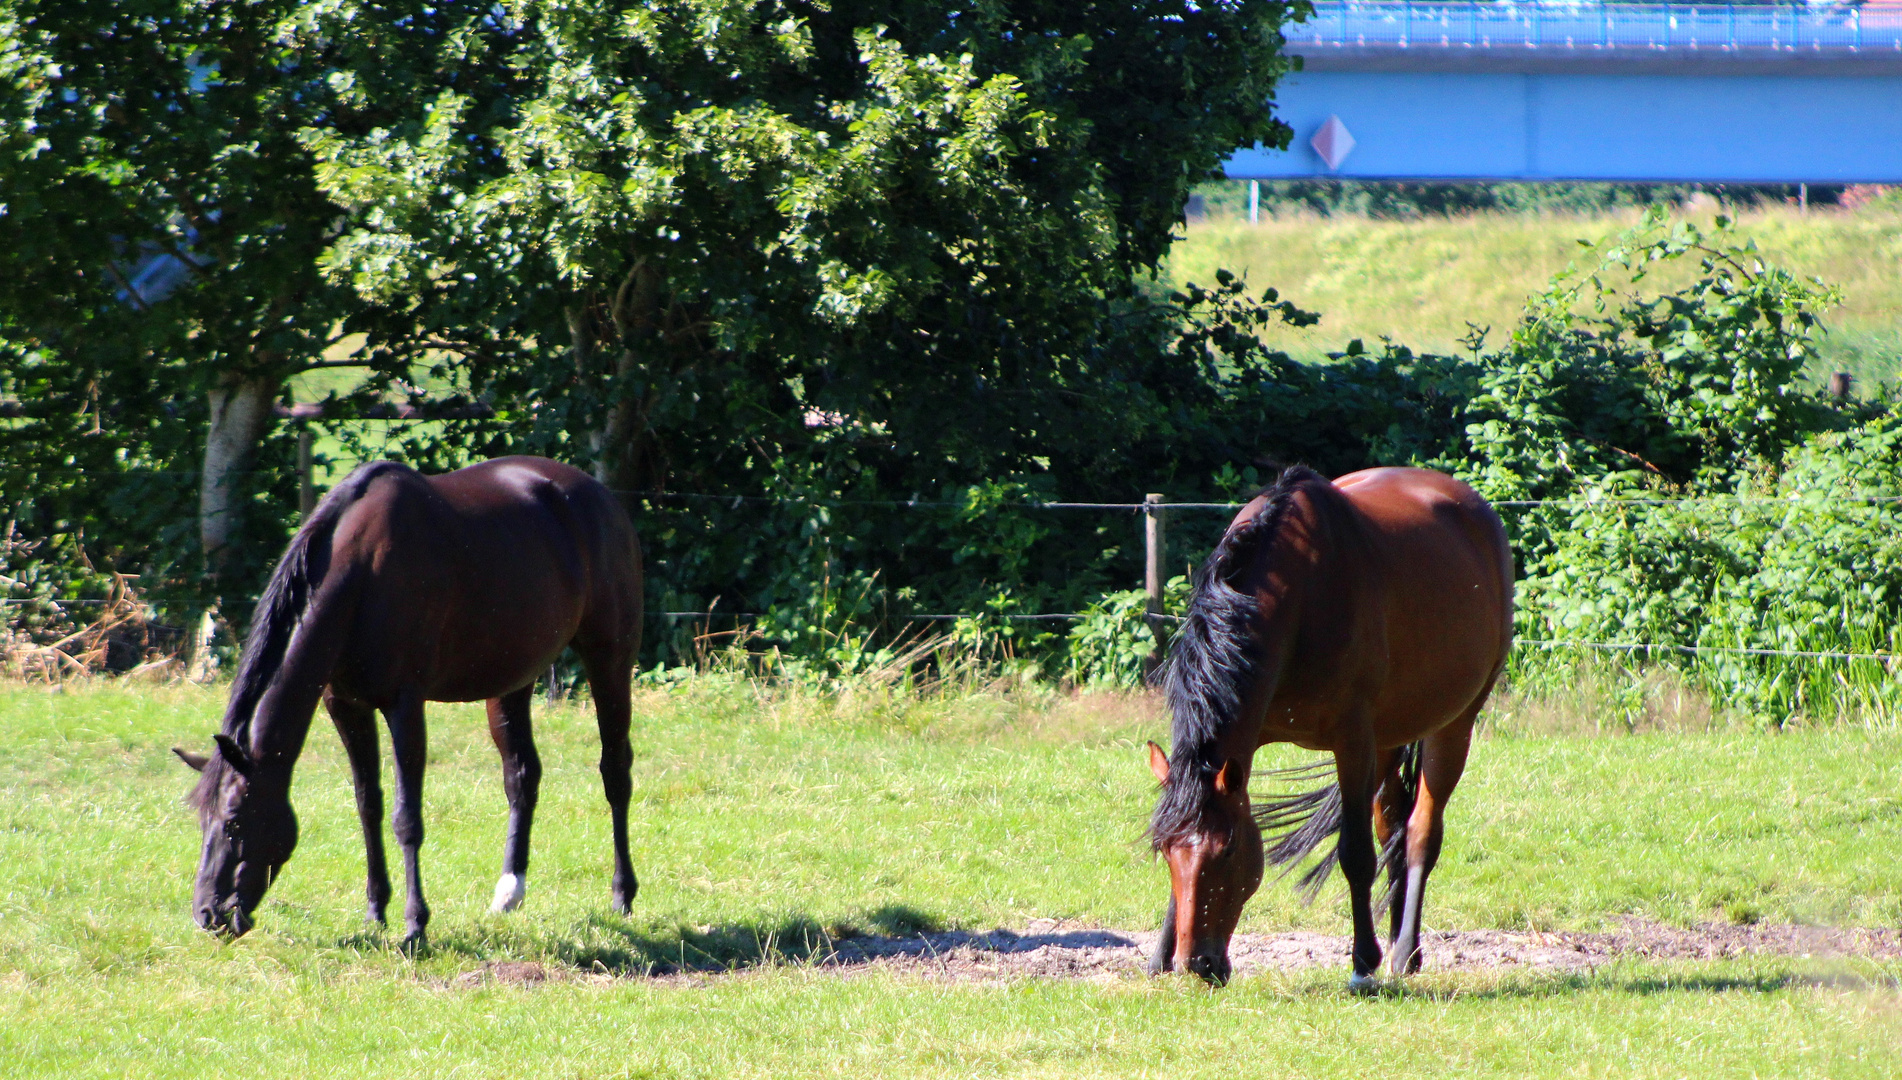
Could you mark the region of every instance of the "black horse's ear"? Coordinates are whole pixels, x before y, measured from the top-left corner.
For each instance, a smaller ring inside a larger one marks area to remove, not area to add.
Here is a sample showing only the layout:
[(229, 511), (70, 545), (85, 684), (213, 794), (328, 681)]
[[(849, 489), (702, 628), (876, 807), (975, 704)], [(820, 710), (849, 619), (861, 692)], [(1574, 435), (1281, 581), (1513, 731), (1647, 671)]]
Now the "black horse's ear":
[(173, 747), (172, 751), (178, 758), (195, 771), (202, 773), (209, 761), (207, 756), (193, 753), (178, 747)]
[(221, 755), (229, 766), (242, 776), (249, 777), (254, 767), (252, 760), (235, 740), (221, 733), (213, 736)]

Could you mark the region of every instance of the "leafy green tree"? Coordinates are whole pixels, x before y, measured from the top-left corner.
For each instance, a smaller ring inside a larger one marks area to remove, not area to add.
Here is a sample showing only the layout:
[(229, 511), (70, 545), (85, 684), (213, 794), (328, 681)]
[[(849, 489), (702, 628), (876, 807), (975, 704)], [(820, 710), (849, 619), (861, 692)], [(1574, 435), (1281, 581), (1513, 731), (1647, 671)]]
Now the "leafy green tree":
[(238, 4), (199, 0), (8, 0), (0, 6), (0, 383), (20, 404), (21, 417), (1, 431), (7, 503), (26, 509), (49, 540), (75, 545), (83, 535), (103, 560), (124, 570), (149, 569), (147, 587), (179, 604), (241, 598), (294, 520), (289, 440), (272, 414), (292, 376), (321, 367), (374, 365), (387, 376), (405, 373), (408, 358), (389, 352), (353, 355), (346, 346), (365, 305), (354, 292), (324, 279), (317, 262), (344, 224), (344, 211), (321, 190), (298, 131), (317, 122), (336, 130), (368, 129), (375, 118), (340, 70), (367, 70), (400, 82), (407, 46), (454, 29), (447, 16), (421, 4), (379, 6), (365, 33), (331, 34), (321, 5), (282, 0)]
[[(408, 305), (414, 324), (390, 329), (387, 345), (469, 324), (493, 328), (498, 344), (488, 355), (461, 357), (469, 380), (508, 414), (516, 444), (584, 461), (620, 491), (808, 495), (817, 500), (934, 498), (953, 505), (900, 522), (839, 507), (721, 509), (657, 500), (644, 514), (662, 573), (693, 604), (722, 594), (752, 609), (880, 567), (914, 588), (938, 573), (1031, 592), (1060, 578), (1086, 528), (958, 509), (994, 505), (999, 493), (1127, 496), (1169, 469), (1180, 428), (1207, 401), (1200, 370), (1166, 352), (1174, 310), (1139, 284), (1166, 250), (1188, 192), (1238, 146), (1288, 140), (1270, 109), (1275, 80), (1287, 69), (1277, 26), (1305, 5), (1249, 0), (1228, 4), (1020, 2), (959, 6), (878, 0), (826, 4), (748, 0), (588, 1), (503, 3), (464, 36), (445, 36), (402, 121), (357, 134), (314, 123), (305, 132), (325, 192), (350, 211), (352, 226), (323, 257), (327, 274), (381, 305)], [(919, 604), (951, 601), (950, 584), (915, 596)], [(1083, 540), (1116, 558), (1120, 541)]]

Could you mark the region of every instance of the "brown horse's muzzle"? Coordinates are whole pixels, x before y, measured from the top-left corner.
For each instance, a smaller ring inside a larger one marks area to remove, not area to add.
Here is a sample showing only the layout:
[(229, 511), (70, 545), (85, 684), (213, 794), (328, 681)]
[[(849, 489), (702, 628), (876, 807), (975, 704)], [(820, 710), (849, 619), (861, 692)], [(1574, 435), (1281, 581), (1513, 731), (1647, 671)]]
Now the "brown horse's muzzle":
[(1213, 987), (1222, 987), (1228, 982), (1232, 971), (1231, 963), (1225, 950), (1203, 950), (1199, 949), (1189, 956), (1184, 965), (1188, 971), (1202, 979)]

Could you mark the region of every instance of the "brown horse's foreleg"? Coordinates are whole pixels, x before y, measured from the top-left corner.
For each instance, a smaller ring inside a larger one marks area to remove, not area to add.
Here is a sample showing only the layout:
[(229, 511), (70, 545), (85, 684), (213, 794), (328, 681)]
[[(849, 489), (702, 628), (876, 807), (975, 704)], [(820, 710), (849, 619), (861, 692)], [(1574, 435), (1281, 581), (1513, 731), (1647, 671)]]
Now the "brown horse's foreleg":
[(352, 770), (355, 798), (366, 850), (366, 893), (368, 918), (380, 924), (385, 921), (385, 913), (391, 890), (388, 876), (382, 830), (384, 808), (374, 710), (367, 706), (343, 701), (327, 693), (323, 702), (343, 743)]
[(594, 703), (602, 746), (599, 768), (611, 812), (615, 858), (612, 892), (614, 907), (622, 914), (628, 914), (638, 886), (629, 855), (627, 816), (632, 789), (631, 774), (632, 753), (629, 738), (631, 719), (630, 686), (632, 663), (629, 657), (604, 657), (583, 655)]
[(1176, 901), (1172, 893), (1168, 903), (1163, 920), (1158, 942), (1147, 969), (1150, 975), (1159, 975), (1173, 970), (1176, 949), (1177, 929), (1177, 910)]
[(393, 833), (402, 851), (407, 887), (405, 915), (406, 933), (401, 946), (407, 950), (420, 949), (426, 942), (426, 927), (431, 914), (423, 896), (419, 856), (424, 837), (422, 796), (426, 749), (423, 700), (419, 694), (406, 692), (400, 696), (397, 704), (383, 710), (390, 732), (395, 766), (396, 802), (392, 818)]
[(496, 886), (491, 908), (500, 914), (518, 907), (525, 896), (525, 876), (528, 865), (530, 838), (542, 769), (532, 736), (530, 709), (533, 685), (486, 702), (490, 733), (502, 760), (504, 785), (510, 810), (501, 877)]
[(1372, 835), (1372, 802), (1377, 776), (1378, 754), (1370, 747), (1352, 747), (1336, 751), (1337, 777), (1341, 794), (1341, 825), (1338, 837), (1338, 861), (1348, 883), (1354, 930), (1352, 989), (1362, 992), (1373, 989), (1382, 954), (1374, 928), (1370, 892), (1378, 871), (1378, 859)]
[(1408, 825), (1403, 915), (1392, 945), (1392, 969), (1396, 975), (1419, 972), (1423, 960), (1418, 945), (1425, 882), (1437, 863), (1442, 844), (1445, 806), (1461, 777), (1467, 759), (1474, 719), (1484, 699), (1484, 695), (1464, 716), (1425, 739), (1422, 754), (1420, 790)]

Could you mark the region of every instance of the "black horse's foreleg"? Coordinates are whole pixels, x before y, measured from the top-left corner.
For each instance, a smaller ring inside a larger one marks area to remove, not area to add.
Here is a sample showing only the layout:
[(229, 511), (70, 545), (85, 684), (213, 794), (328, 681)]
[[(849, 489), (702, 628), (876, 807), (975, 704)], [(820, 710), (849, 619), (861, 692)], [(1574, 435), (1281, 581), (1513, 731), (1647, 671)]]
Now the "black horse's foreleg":
[(628, 914), (639, 886), (629, 856), (627, 819), (632, 790), (631, 772), (632, 756), (629, 734), (631, 723), (630, 685), (633, 658), (622, 656), (604, 658), (583, 656), (594, 701), (602, 747), (599, 768), (611, 812), (615, 858), (612, 892), (614, 907), (622, 914)]
[(1341, 793), (1341, 825), (1338, 837), (1339, 864), (1348, 883), (1354, 930), (1352, 989), (1365, 992), (1375, 987), (1374, 972), (1378, 969), (1382, 955), (1374, 927), (1370, 893), (1379, 868), (1372, 830), (1372, 802), (1376, 779), (1376, 755), (1370, 747), (1341, 750), (1336, 753), (1337, 777)]
[(508, 830), (503, 859), (503, 872), (496, 886), (491, 910), (499, 914), (520, 906), (525, 894), (525, 877), (529, 859), (530, 836), (537, 801), (542, 768), (533, 740), (530, 719), (532, 685), (486, 703), (490, 733), (502, 759), (504, 786), (510, 809)]
[(367, 706), (343, 701), (327, 694), (323, 702), (343, 743), (352, 772), (355, 798), (366, 850), (366, 886), (367, 916), (372, 921), (383, 924), (391, 891), (386, 862), (382, 821), (384, 807), (374, 710)]
[(1149, 975), (1159, 975), (1173, 970), (1176, 948), (1176, 934), (1177, 908), (1175, 898), (1172, 894), (1165, 911), (1158, 941), (1147, 968)]
[(420, 949), (426, 942), (426, 927), (431, 914), (424, 898), (420, 872), (420, 850), (424, 837), (422, 794), (426, 752), (423, 701), (419, 693), (405, 691), (396, 705), (383, 710), (390, 731), (395, 768), (396, 802), (392, 818), (393, 833), (402, 851), (407, 887), (405, 914), (406, 932), (402, 944), (406, 950)]
[(1422, 751), (1420, 790), (1408, 828), (1403, 916), (1393, 942), (1391, 968), (1397, 975), (1419, 972), (1423, 961), (1418, 945), (1426, 881), (1437, 863), (1443, 841), (1445, 807), (1462, 775), (1469, 749), (1473, 719), (1479, 709), (1477, 705), (1469, 713), (1427, 739)]

